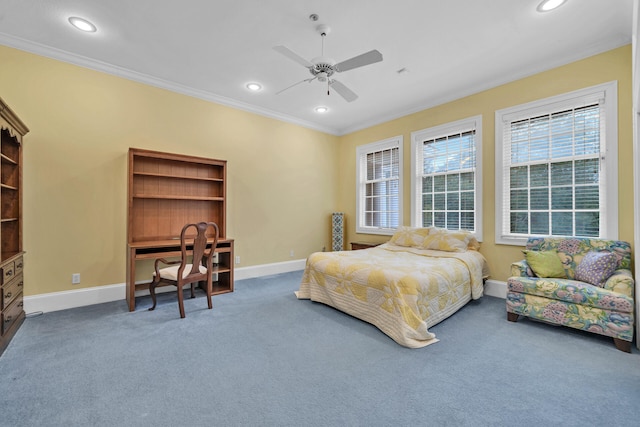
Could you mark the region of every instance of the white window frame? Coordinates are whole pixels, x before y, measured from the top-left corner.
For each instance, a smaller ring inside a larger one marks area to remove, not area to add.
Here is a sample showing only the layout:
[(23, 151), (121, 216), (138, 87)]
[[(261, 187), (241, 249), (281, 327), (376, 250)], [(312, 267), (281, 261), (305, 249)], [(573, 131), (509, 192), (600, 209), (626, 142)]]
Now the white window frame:
[(422, 227), (422, 168), (423, 158), (422, 149), (424, 141), (445, 137), (455, 134), (471, 131), (475, 132), (475, 181), (475, 193), (474, 197), (475, 217), (474, 222), (475, 226), (474, 235), (478, 241), (482, 241), (482, 124), (482, 115), (476, 116), (425, 129), (411, 133), (411, 223), (413, 227)]
[(525, 245), (528, 236), (510, 234), (508, 217), (509, 209), (509, 200), (505, 200), (505, 188), (508, 184), (509, 177), (508, 171), (510, 159), (505, 159), (506, 155), (505, 145), (507, 141), (504, 134), (509, 131), (511, 122), (525, 119), (597, 103), (601, 105), (600, 128), (600, 167), (601, 165), (599, 199), (600, 213), (600, 234), (601, 238), (618, 239), (618, 176), (617, 172), (618, 154), (618, 119), (617, 80), (602, 84), (508, 108), (496, 111), (495, 116), (495, 159), (495, 198), (496, 244)]
[(371, 234), (391, 235), (396, 232), (396, 228), (386, 228), (366, 226), (364, 219), (365, 195), (366, 197), (365, 185), (367, 169), (366, 159), (368, 154), (380, 151), (397, 148), (398, 150), (398, 171), (399, 175), (398, 180), (399, 193), (398, 198), (398, 211), (399, 225), (403, 224), (403, 136), (398, 136), (356, 147), (356, 233)]

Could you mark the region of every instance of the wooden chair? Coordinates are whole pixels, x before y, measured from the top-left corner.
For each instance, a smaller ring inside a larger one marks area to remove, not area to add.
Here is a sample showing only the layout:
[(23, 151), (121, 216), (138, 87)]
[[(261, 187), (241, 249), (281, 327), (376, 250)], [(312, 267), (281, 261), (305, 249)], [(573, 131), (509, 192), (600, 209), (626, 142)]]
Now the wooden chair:
[[(149, 290), (153, 303), (149, 311), (155, 310), (156, 304), (155, 289), (162, 281), (177, 286), (178, 303), (181, 318), (185, 317), (183, 301), (183, 286), (191, 283), (191, 298), (195, 298), (194, 287), (196, 282), (204, 281), (206, 285), (206, 292), (208, 303), (208, 308), (212, 310), (212, 281), (213, 265), (212, 261), (219, 237), (219, 230), (217, 224), (212, 222), (201, 222), (184, 225), (180, 235), (181, 247), (181, 260), (169, 261), (163, 258), (156, 259), (154, 266), (155, 270), (153, 280), (149, 286)], [(194, 227), (196, 231), (195, 238), (187, 233)], [(174, 266), (160, 269), (159, 263)], [(207, 242), (213, 236), (213, 241)], [(188, 258), (192, 259), (191, 264)]]

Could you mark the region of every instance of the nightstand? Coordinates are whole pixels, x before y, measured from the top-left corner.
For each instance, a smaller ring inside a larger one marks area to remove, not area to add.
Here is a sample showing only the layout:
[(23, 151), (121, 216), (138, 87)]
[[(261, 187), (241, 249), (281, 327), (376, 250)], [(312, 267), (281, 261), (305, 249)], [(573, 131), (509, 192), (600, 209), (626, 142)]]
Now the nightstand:
[(357, 250), (371, 248), (380, 245), (380, 243), (364, 242), (351, 242), (351, 250)]

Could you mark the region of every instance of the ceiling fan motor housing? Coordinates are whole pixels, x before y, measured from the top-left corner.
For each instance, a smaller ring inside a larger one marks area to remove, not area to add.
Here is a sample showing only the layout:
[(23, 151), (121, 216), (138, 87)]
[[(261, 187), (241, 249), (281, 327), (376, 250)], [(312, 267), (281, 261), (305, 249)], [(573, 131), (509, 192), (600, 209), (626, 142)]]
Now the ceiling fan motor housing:
[(333, 75), (336, 71), (335, 66), (335, 62), (332, 58), (322, 57), (316, 57), (310, 61), (315, 65), (309, 68), (310, 73), (314, 76), (317, 76), (320, 81), (325, 81), (322, 77), (329, 77)]

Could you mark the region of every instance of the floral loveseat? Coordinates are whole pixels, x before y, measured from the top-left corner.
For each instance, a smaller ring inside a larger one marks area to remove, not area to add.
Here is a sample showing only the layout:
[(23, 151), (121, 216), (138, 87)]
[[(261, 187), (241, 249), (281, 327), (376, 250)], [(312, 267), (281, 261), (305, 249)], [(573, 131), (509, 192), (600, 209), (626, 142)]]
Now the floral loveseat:
[(612, 337), (617, 348), (630, 353), (634, 327), (634, 281), (630, 270), (631, 258), (631, 248), (627, 242), (597, 239), (540, 237), (529, 239), (524, 251), (526, 259), (512, 264), (510, 277), (507, 283), (506, 307), (508, 320), (514, 322), (522, 315), (548, 322)]

